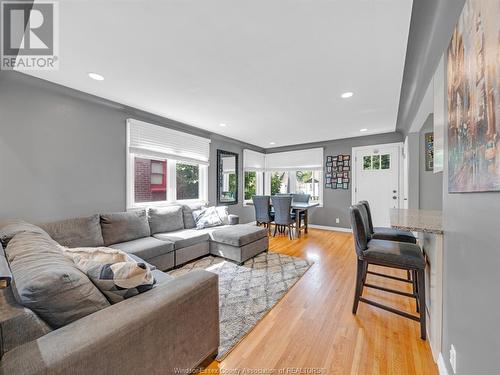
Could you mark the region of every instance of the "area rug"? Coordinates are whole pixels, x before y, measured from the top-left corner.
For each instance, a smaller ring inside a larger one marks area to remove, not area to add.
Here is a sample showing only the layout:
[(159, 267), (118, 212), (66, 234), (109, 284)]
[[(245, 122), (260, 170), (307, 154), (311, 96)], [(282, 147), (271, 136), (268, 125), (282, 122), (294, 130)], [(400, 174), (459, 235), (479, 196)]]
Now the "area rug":
[(172, 276), (177, 277), (200, 268), (219, 274), (220, 334), (220, 346), (216, 360), (221, 361), (255, 326), (305, 273), (312, 264), (306, 260), (272, 252), (267, 252), (259, 255), (247, 261), (241, 266), (225, 259), (212, 256), (205, 257), (187, 264), (181, 268), (168, 272)]

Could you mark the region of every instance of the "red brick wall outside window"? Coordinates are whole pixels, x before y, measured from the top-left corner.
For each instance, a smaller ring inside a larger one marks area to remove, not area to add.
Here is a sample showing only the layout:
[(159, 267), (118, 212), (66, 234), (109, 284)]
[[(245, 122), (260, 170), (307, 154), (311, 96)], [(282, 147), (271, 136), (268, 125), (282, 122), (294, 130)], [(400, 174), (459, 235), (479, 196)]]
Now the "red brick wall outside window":
[(166, 161), (161, 161), (135, 157), (134, 167), (135, 173), (134, 180), (135, 202), (139, 203), (142, 202), (163, 201), (167, 200), (166, 193)]

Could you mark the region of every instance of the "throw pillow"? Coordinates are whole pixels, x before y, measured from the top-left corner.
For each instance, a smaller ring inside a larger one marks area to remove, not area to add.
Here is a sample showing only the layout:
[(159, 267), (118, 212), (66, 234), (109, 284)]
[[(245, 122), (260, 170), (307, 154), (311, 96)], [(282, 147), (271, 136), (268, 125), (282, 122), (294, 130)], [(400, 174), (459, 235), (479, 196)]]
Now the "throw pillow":
[(215, 226), (222, 225), (223, 222), (219, 216), (215, 207), (211, 207), (198, 211), (193, 211), (193, 217), (195, 221), (197, 229), (202, 229)]
[(229, 216), (228, 207), (226, 206), (220, 206), (216, 207), (217, 212), (221, 220), (224, 225), (228, 225), (229, 223)]
[(153, 288), (156, 282), (153, 275), (152, 270), (146, 261), (137, 261), (121, 250), (102, 247), (96, 248), (78, 248), (74, 249), (62, 248), (67, 256), (71, 257), (79, 269), (86, 273), (89, 278), (96, 286), (108, 299), (112, 303), (116, 303)]

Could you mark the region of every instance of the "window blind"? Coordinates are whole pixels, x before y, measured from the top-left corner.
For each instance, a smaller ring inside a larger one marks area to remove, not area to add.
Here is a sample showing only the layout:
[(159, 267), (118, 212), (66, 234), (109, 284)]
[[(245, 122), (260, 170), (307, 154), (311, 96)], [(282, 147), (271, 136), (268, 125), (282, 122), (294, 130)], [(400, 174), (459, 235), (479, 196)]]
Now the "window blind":
[(127, 139), (129, 150), (132, 153), (150, 157), (173, 159), (189, 163), (194, 163), (208, 165), (210, 152), (210, 139), (167, 128), (133, 119), (127, 119)]
[(265, 154), (250, 150), (244, 148), (243, 153), (243, 169), (246, 171), (256, 171), (260, 172), (265, 170)]
[(295, 151), (291, 151), (267, 154), (265, 156), (266, 166), (266, 170), (270, 171), (277, 170), (323, 170), (323, 148), (314, 148), (312, 149), (308, 149)]

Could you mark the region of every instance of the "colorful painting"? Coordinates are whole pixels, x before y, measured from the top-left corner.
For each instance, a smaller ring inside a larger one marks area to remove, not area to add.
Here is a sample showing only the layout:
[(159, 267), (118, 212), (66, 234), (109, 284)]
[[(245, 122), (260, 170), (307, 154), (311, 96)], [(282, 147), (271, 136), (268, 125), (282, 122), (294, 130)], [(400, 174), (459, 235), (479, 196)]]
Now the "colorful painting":
[(425, 136), (425, 170), (428, 171), (433, 171), (434, 167), (434, 133), (430, 132), (432, 133), (426, 133)]
[(500, 127), (499, 123), (500, 115), (500, 0), (467, 0), (451, 40), (448, 50), (447, 78), (448, 82), (448, 153), (449, 193), (467, 192), (500, 191)]

